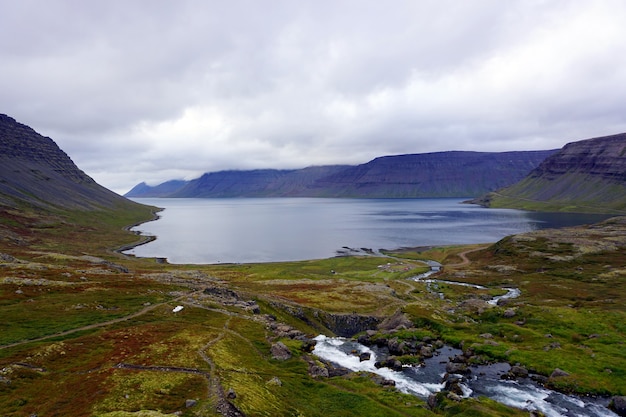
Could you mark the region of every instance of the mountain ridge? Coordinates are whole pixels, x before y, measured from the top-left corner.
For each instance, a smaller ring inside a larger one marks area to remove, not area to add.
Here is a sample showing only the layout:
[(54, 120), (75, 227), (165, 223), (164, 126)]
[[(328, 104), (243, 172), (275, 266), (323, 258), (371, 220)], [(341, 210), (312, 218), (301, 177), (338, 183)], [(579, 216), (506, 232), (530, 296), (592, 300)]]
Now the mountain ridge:
[(516, 208), (531, 210), (605, 212), (626, 213), (626, 133), (583, 140), (566, 144), (562, 149), (545, 160), (522, 180), (508, 187), (495, 191), (475, 200), (476, 203), (489, 207)]
[(101, 186), (76, 166), (70, 158), (51, 138), (42, 136), (31, 128), (4, 114), (0, 114), (0, 206), (11, 208), (18, 208), (24, 205), (41, 209), (74, 209), (85, 210), (108, 209), (126, 205), (135, 205), (137, 204)]
[[(142, 182), (126, 193), (126, 197), (179, 197), (208, 198), (231, 197), (313, 197), (388, 198), (451, 197), (465, 197), (483, 194), (519, 180), (556, 150), (541, 151), (484, 152), (464, 151), (453, 151), (385, 156), (376, 158), (364, 164), (354, 166), (348, 165), (316, 166), (290, 170), (267, 169), (249, 170), (231, 170), (205, 173), (199, 178), (182, 183), (178, 180), (173, 180), (151, 187)], [(181, 186), (172, 192), (172, 184)]]

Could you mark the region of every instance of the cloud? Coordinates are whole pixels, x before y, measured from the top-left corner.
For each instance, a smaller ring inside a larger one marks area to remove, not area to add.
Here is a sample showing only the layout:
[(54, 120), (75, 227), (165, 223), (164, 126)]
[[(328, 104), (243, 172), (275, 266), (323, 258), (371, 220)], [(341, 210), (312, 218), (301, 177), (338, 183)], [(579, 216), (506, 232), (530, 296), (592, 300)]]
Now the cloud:
[(626, 4), (620, 0), (580, 1), (473, 0), (468, 2), (419, 0), (371, 1), (202, 1), (198, 0), (81, 2), (69, 0), (0, 2), (0, 25), (6, 35), (0, 41), (0, 110), (55, 140), (83, 170), (105, 186), (122, 193), (141, 181), (156, 183), (174, 178), (193, 178), (204, 172), (223, 169), (294, 168), (320, 164), (361, 163), (380, 155), (459, 149), (493, 151), (559, 148), (569, 141), (625, 131), (626, 77)]

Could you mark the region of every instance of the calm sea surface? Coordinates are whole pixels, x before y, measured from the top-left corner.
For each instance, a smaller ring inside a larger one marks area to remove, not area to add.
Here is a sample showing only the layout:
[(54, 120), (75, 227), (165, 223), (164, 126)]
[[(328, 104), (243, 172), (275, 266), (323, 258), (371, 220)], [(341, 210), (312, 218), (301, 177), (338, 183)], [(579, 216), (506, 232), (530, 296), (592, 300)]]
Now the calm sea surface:
[(608, 216), (553, 213), (536, 213), (505, 209), (489, 209), (461, 203), (462, 199), (345, 199), (277, 198), (197, 199), (171, 199), (155, 198), (134, 200), (163, 208), (159, 220), (142, 224), (134, 229), (146, 235), (156, 236), (157, 240), (125, 252), (142, 257), (162, 257), (173, 263), (247, 263), (315, 259), (332, 257), (345, 248), (391, 249), (405, 247), (495, 242), (506, 235), (543, 228), (595, 223)]

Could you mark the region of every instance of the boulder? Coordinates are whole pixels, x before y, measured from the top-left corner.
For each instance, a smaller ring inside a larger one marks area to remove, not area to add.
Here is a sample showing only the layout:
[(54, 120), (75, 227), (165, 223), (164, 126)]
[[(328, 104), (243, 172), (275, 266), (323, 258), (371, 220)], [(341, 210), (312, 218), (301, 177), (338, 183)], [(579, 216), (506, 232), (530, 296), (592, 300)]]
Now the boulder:
[(626, 416), (626, 396), (616, 396), (611, 399), (609, 406), (609, 409), (613, 410), (615, 413), (621, 416)]
[(528, 371), (525, 367), (517, 365), (513, 366), (512, 366), (509, 372), (514, 376), (517, 378), (525, 378), (529, 375)]
[(449, 362), (446, 365), (446, 372), (450, 374), (464, 374), (471, 373), (471, 371), (465, 363), (461, 363)]
[(432, 394), (428, 397), (427, 402), (427, 404), (430, 409), (433, 410), (439, 407), (440, 403), (440, 402), (436, 394)]
[(445, 381), (444, 390), (445, 391), (451, 392), (460, 396), (463, 396), (464, 394), (460, 384), (461, 384), (462, 380), (461, 378), (453, 376), (449, 376)]
[(384, 367), (389, 368), (396, 371), (401, 371), (402, 369), (402, 363), (398, 360), (392, 357), (382, 361), (378, 361), (375, 363), (375, 367), (378, 368), (382, 368)]
[(282, 381), (277, 377), (273, 377), (266, 383), (267, 385), (276, 386), (282, 386)]
[(309, 353), (313, 351), (317, 343), (317, 341), (313, 339), (305, 338), (303, 341), (301, 350)]
[(407, 346), (405, 342), (400, 340), (397, 338), (391, 338), (393, 339), (389, 340), (387, 346), (391, 355), (399, 355), (399, 356), (407, 354)]
[(428, 346), (422, 346), (420, 350), (420, 356), (424, 357), (425, 358), (430, 358), (434, 356), (433, 350), (432, 347)]
[(308, 370), (310, 375), (314, 378), (328, 378), (329, 376), (329, 372), (327, 368), (315, 364), (311, 364)]
[(557, 368), (551, 373), (550, 378), (554, 378), (565, 377), (570, 375), (569, 373), (558, 368)]
[(273, 360), (274, 359), (281, 360), (287, 360), (291, 358), (292, 354), (288, 347), (281, 342), (272, 345), (270, 350), (272, 355)]

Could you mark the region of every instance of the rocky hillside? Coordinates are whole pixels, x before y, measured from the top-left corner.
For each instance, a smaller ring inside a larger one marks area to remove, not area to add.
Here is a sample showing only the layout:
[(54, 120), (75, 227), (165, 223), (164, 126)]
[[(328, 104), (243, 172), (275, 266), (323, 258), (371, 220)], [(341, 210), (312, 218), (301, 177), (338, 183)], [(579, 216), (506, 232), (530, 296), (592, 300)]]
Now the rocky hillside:
[(186, 182), (171, 181), (152, 187), (142, 182), (127, 193), (127, 197), (328, 197), (383, 198), (452, 197), (465, 197), (483, 194), (513, 183), (524, 177), (554, 151), (493, 153), (483, 152), (445, 152), (379, 157), (365, 164), (354, 166), (332, 166), (310, 167), (298, 170), (278, 170), (224, 171), (205, 174), (197, 179)]
[(318, 196), (347, 197), (375, 197), (398, 198), (425, 197), (461, 197), (477, 195), (487, 190), (494, 190), (515, 182), (522, 178), (554, 151), (510, 152), (499, 153), (450, 151), (444, 152), (379, 157), (367, 163), (346, 169), (338, 173), (321, 179), (314, 184), (310, 191)]
[(54, 208), (90, 210), (100, 208), (111, 208), (126, 204), (135, 204), (99, 185), (76, 166), (68, 156), (56, 144), (52, 139), (42, 136), (29, 127), (19, 123), (10, 117), (0, 114), (0, 206), (19, 208), (27, 206), (50, 209)]
[(582, 212), (603, 212), (621, 214), (626, 213), (626, 133), (584, 140), (567, 144), (557, 153), (548, 158), (525, 178), (516, 184), (489, 194), (477, 201), (481, 204), (492, 207), (509, 207), (525, 209)]

